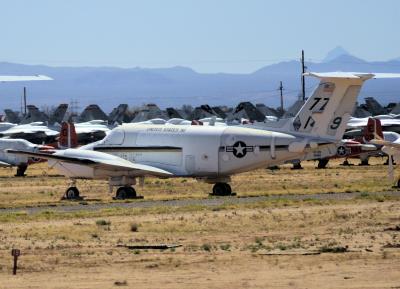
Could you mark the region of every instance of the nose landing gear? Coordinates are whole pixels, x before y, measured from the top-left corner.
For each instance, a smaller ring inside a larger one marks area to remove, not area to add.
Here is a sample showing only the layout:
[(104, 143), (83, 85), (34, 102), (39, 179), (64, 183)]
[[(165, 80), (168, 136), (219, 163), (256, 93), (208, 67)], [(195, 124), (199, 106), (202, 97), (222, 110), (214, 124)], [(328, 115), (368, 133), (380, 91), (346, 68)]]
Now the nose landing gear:
[(69, 200), (73, 200), (80, 199), (80, 193), (77, 187), (73, 186), (67, 189), (63, 198)]
[(75, 179), (71, 179), (70, 182), (70, 187), (66, 190), (64, 195), (62, 198), (62, 199), (67, 200), (81, 200), (80, 193), (76, 185), (76, 181)]

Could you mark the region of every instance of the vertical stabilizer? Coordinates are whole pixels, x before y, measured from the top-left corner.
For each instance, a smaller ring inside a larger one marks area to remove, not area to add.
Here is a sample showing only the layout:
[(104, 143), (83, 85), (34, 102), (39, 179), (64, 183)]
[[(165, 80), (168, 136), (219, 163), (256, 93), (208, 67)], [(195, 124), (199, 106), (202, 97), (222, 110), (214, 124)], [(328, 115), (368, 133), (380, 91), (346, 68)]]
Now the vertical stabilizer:
[(372, 78), (375, 74), (361, 73), (344, 73), (338, 72), (336, 73), (306, 73), (308, 75), (320, 78), (320, 83), (310, 98), (306, 102), (294, 118), (292, 124), (292, 129), (296, 132), (307, 135), (335, 140), (340, 140), (342, 137), (361, 88), (365, 80)]
[(369, 118), (368, 121), (367, 125), (364, 129), (364, 138), (365, 142), (368, 142), (373, 139), (384, 139), (383, 133), (382, 130), (381, 123), (379, 119)]
[(61, 127), (60, 134), (58, 142), (58, 146), (60, 149), (73, 148), (77, 147), (78, 145), (78, 140), (74, 124), (71, 122), (63, 122)]

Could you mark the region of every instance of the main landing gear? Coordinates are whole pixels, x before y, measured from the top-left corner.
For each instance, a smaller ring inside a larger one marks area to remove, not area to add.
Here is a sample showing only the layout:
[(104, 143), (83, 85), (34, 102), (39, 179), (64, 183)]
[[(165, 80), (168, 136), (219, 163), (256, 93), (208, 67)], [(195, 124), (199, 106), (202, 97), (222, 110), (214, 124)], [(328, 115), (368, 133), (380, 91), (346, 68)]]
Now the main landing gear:
[(16, 174), (14, 175), (17, 177), (23, 177), (25, 176), (25, 172), (27, 169), (28, 165), (24, 164), (19, 164), (21, 165), (18, 165)]
[[(133, 186), (137, 184), (136, 178), (134, 177), (125, 176), (123, 177), (111, 177), (109, 180), (109, 192), (112, 193), (113, 191), (113, 187), (118, 187), (115, 194), (114, 200), (135, 199), (141, 199), (144, 197), (142, 196), (138, 196), (136, 191)], [(139, 179), (139, 185), (142, 186), (144, 185), (144, 177), (140, 178)]]
[(235, 195), (232, 191), (231, 186), (227, 183), (216, 183), (215, 185), (214, 183), (212, 194), (210, 195), (217, 196), (228, 196)]
[(317, 168), (320, 169), (325, 169), (329, 161), (329, 159), (320, 159), (318, 160), (318, 164)]
[(130, 199), (134, 199), (138, 198), (137, 195), (137, 194), (134, 188), (130, 186), (122, 186), (124, 187), (119, 187), (116, 192), (115, 198), (113, 198), (119, 200)]

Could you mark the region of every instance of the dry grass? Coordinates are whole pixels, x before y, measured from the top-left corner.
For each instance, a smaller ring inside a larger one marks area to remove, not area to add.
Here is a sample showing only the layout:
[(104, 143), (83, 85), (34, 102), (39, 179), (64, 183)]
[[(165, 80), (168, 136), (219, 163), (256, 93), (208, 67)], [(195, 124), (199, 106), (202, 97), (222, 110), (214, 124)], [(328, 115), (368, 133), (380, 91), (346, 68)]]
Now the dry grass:
[[(392, 248), (400, 244), (399, 230), (385, 230), (400, 225), (400, 201), (396, 198), (374, 198), (365, 194), (354, 200), (316, 201), (273, 200), (256, 203), (213, 207), (195, 206), (175, 208), (169, 207), (124, 209), (119, 208), (97, 211), (85, 211), (70, 213), (45, 212), (29, 215), (24, 213), (0, 214), (0, 288), (113, 288), (119, 286), (127, 288), (353, 288), (398, 288), (400, 278), (400, 249)], [(313, 163), (307, 163), (304, 170), (293, 171), (286, 167), (272, 173), (262, 170), (234, 177), (233, 181), (241, 195), (255, 195), (339, 191), (382, 191), (391, 187), (386, 180), (386, 168), (379, 165), (367, 167), (336, 167), (326, 170), (313, 170)], [(28, 172), (35, 177), (15, 180), (7, 170), (0, 170), (0, 205), (7, 206), (28, 204), (33, 206), (45, 203), (58, 203), (59, 195), (55, 193), (67, 183), (50, 170), (48, 178), (41, 175), (46, 166), (39, 165)], [(210, 186), (189, 180), (162, 180), (150, 179), (143, 192), (147, 199), (204, 197)], [(105, 203), (110, 197), (103, 193), (107, 188), (103, 181), (81, 183), (81, 191), (89, 197)], [(182, 244), (179, 248), (162, 251), (152, 250), (131, 250), (116, 246), (120, 244)], [(11, 276), (11, 248), (21, 248), (19, 275)], [(348, 253), (323, 253), (319, 255), (265, 255), (270, 254), (290, 254), (302, 252), (339, 252), (344, 248)], [(14, 181), (17, 185), (11, 188), (6, 187)], [(7, 190), (14, 190), (12, 194), (7, 194)]]
[[(387, 167), (382, 165), (383, 161), (380, 157), (371, 161), (372, 165), (367, 167), (360, 167), (356, 166), (344, 167), (339, 165), (339, 160), (330, 163), (329, 168), (324, 170), (315, 169), (315, 162), (303, 162), (304, 170), (291, 170), (291, 165), (283, 165), (280, 170), (272, 171), (265, 169), (233, 176), (232, 181), (232, 188), (238, 195), (243, 196), (282, 194), (303, 194), (331, 192), (352, 192), (356, 191), (367, 192), (385, 191), (390, 189), (391, 185), (387, 178)], [(13, 178), (14, 171), (10, 169), (0, 169), (0, 207), (22, 206), (26, 205), (63, 204), (60, 199), (68, 185), (68, 181), (63, 177), (58, 175), (56, 171), (48, 168), (47, 164), (43, 163), (29, 167), (27, 173), (29, 177), (21, 178)], [(156, 200), (194, 198), (206, 198), (211, 190), (211, 185), (200, 182), (193, 179), (160, 179), (150, 178), (145, 180), (145, 186), (136, 188), (139, 194), (143, 195), (148, 200)], [(99, 180), (82, 180), (77, 183), (81, 193), (90, 202), (109, 202), (112, 196), (108, 192), (107, 182)]]
[[(27, 222), (2, 223), (0, 233), (0, 280), (8, 280), (0, 288), (24, 288), (28, 284), (34, 288), (40, 284), (41, 288), (80, 288), (109, 287), (116, 282), (124, 282), (137, 288), (185, 288), (189, 287), (204, 288), (241, 288), (247, 282), (257, 288), (263, 288), (270, 283), (280, 287), (292, 287), (287, 280), (291, 280), (298, 285), (307, 284), (307, 288), (330, 288), (321, 284), (327, 279), (342, 285), (357, 284), (364, 288), (376, 288), (396, 285), (400, 277), (398, 261), (400, 254), (396, 249), (383, 248), (388, 244), (399, 244), (398, 232), (384, 229), (400, 223), (399, 213), (400, 203), (396, 200), (381, 202), (369, 199), (359, 199), (355, 201), (341, 201), (334, 204), (293, 203), (279, 208), (262, 204), (249, 208), (241, 206), (225, 209), (208, 209), (158, 213), (151, 209), (142, 211), (140, 215), (108, 216), (100, 219), (96, 217), (74, 217), (58, 220), (31, 220)], [(314, 256), (263, 256), (269, 252), (288, 253), (302, 251), (317, 251), (323, 248), (332, 248), (347, 247), (350, 253), (340, 254), (325, 254)], [(136, 251), (116, 247), (117, 244), (165, 244), (183, 244), (180, 248), (163, 251), (148, 250)], [(15, 246), (23, 251), (21, 258), (21, 277), (10, 277), (11, 263), (10, 250)], [(132, 232), (131, 223), (139, 225), (140, 230)], [(381, 279), (378, 273), (385, 270), (385, 278)], [(50, 275), (53, 282), (44, 282)], [(351, 282), (346, 282), (344, 277), (352, 278)], [(219, 278), (217, 273), (224, 274), (224, 278)], [(170, 280), (169, 285), (165, 285), (165, 280)]]

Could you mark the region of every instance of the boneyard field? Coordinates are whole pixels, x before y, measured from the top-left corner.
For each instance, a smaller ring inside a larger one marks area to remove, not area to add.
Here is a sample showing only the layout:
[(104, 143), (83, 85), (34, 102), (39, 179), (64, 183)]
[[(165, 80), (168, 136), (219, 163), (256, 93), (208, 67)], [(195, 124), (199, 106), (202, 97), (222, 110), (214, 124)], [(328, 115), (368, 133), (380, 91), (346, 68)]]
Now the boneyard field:
[[(102, 181), (80, 181), (78, 185), (86, 200), (77, 202), (59, 201), (68, 182), (44, 164), (30, 167), (26, 178), (14, 178), (12, 169), (0, 169), (0, 233), (0, 288), (253, 288), (400, 288), (400, 193), (385, 194), (394, 190), (387, 179), (382, 159), (374, 159), (369, 167), (342, 167), (337, 160), (325, 170), (314, 169), (315, 163), (303, 163), (304, 170), (291, 170), (289, 166), (283, 166), (279, 171), (261, 170), (233, 177), (232, 187), (240, 196), (309, 194), (309, 197), (298, 200), (287, 198), (260, 200), (208, 206), (201, 203), (170, 207), (163, 206), (156, 200), (179, 199), (205, 199), (212, 186), (189, 179), (146, 180), (144, 188), (137, 188), (147, 201), (155, 199), (154, 206), (139, 208), (117, 207), (94, 210), (86, 209), (94, 204), (121, 203), (111, 200), (106, 183)], [(164, 250), (148, 249), (130, 249), (125, 246), (161, 244), (181, 246)], [(17, 276), (12, 276), (12, 247), (21, 250)], [(314, 198), (314, 193), (340, 193), (344, 196), (357, 191), (353, 198)], [(79, 207), (79, 211), (60, 211), (56, 209), (66, 205)], [(45, 206), (41, 212), (29, 213), (29, 207)]]

